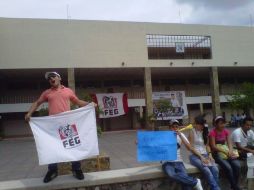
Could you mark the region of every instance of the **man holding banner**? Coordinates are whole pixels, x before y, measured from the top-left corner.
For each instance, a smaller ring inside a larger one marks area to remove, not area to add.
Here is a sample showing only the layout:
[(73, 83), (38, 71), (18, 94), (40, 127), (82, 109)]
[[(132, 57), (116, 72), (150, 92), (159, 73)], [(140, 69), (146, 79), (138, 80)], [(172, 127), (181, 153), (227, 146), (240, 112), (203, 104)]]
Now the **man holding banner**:
[[(46, 72), (45, 77), (48, 81), (51, 87), (51, 88), (44, 91), (41, 95), (38, 100), (33, 103), (25, 117), (26, 122), (30, 121), (31, 116), (43, 102), (48, 102), (48, 106), (49, 116), (53, 115), (68, 111), (70, 110), (70, 102), (81, 107), (83, 107), (89, 104), (88, 102), (79, 99), (71, 89), (63, 86), (62, 84), (61, 86), (61, 79), (60, 75), (56, 72)], [(44, 179), (44, 183), (48, 183), (49, 182), (56, 177), (57, 177), (58, 173), (57, 163), (53, 163), (48, 165), (48, 171)], [(75, 177), (80, 180), (84, 179), (84, 177), (83, 173), (81, 169), (81, 165), (80, 161), (73, 161), (72, 164), (72, 169), (74, 177)], [(77, 130), (75, 125), (72, 125), (68, 127), (72, 129), (72, 133), (78, 132), (75, 130)], [(63, 135), (64, 134), (62, 134), (61, 139)], [(45, 128), (47, 127), (46, 125)], [(60, 130), (59, 133), (61, 132)], [(59, 150), (54, 150), (57, 151)]]

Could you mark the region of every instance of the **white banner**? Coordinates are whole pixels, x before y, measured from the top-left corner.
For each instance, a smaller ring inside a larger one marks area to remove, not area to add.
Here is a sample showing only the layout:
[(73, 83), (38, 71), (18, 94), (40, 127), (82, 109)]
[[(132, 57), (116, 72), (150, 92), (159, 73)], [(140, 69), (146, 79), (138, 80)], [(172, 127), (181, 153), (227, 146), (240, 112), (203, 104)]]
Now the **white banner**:
[(95, 112), (94, 105), (90, 104), (86, 106), (75, 110), (69, 111), (54, 115), (50, 116), (40, 117), (32, 117), (29, 123), (33, 133), (35, 140), (38, 155), (39, 159), (39, 165), (54, 163), (74, 161), (78, 161), (90, 157), (95, 156), (99, 154), (96, 123)]
[[(183, 91), (168, 91), (166, 92), (153, 92), (152, 97), (153, 95), (153, 111), (157, 118), (157, 120), (164, 120), (179, 119), (183, 119), (183, 117), (187, 117), (188, 115), (187, 107), (185, 99), (185, 92)], [(170, 109), (166, 112), (160, 113), (156, 107), (156, 103), (161, 99), (164, 99), (169, 101), (171, 103), (172, 107), (172, 109)]]
[(124, 93), (108, 93), (106, 94), (96, 94), (96, 98), (100, 109), (101, 109), (102, 113), (101, 112), (99, 118), (108, 118), (115, 117), (123, 115), (127, 112), (128, 108), (127, 97)]

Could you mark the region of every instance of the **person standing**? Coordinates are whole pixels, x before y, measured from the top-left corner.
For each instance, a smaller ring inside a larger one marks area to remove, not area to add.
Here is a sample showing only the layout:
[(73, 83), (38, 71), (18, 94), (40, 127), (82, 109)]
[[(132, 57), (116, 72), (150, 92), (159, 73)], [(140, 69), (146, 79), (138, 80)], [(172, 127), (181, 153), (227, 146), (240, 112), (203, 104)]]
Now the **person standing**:
[[(61, 84), (61, 75), (56, 72), (46, 72), (45, 75), (46, 80), (50, 83), (50, 88), (44, 91), (37, 100), (33, 103), (28, 112), (25, 116), (25, 121), (26, 119), (27, 123), (32, 115), (42, 103), (47, 102), (48, 102), (48, 107), (49, 115), (52, 115), (71, 110), (70, 109), (70, 103), (72, 103), (81, 107), (88, 105), (89, 103), (85, 101), (79, 99), (71, 89), (66, 87)], [(54, 178), (58, 176), (58, 170), (57, 163), (53, 163), (48, 165), (48, 171), (43, 179), (44, 183), (47, 183), (54, 179)], [(75, 161), (73, 162), (72, 163), (72, 168), (73, 176), (78, 179), (80, 180), (84, 179), (84, 175), (81, 169), (81, 165), (80, 161)]]
[(251, 129), (251, 128), (253, 125), (253, 119), (249, 117), (246, 117), (243, 119), (242, 126), (234, 130), (231, 136), (233, 142), (236, 148), (238, 149), (240, 157), (239, 158), (243, 160), (246, 160), (247, 156), (247, 153), (251, 153), (254, 154), (254, 143), (253, 145), (254, 139), (254, 133)]
[(236, 127), (237, 126), (237, 122), (236, 117), (234, 114), (231, 114), (231, 127)]
[(241, 117), (238, 113), (236, 116), (236, 127), (239, 127), (240, 126), (241, 118)]

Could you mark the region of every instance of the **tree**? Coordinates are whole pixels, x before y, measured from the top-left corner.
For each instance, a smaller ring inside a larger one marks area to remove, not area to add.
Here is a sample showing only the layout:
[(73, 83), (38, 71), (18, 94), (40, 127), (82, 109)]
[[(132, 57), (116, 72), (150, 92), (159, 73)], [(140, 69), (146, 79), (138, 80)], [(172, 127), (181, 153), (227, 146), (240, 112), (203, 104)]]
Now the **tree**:
[(167, 115), (167, 111), (168, 112), (173, 108), (171, 102), (167, 99), (161, 99), (157, 101), (156, 100), (155, 106), (156, 106), (155, 110), (156, 108), (157, 112), (154, 116), (156, 118), (161, 117), (162, 121), (163, 124), (164, 119), (164, 115)]
[(254, 84), (252, 83), (247, 82), (243, 83), (238, 91), (237, 91), (228, 98), (229, 106), (233, 109), (239, 109), (243, 110), (246, 114), (246, 115), (250, 115), (250, 110), (254, 108)]
[(171, 108), (172, 110), (172, 105), (170, 101), (166, 99), (161, 99), (156, 102), (156, 107), (158, 111), (158, 113), (161, 113), (162, 120), (164, 120), (163, 113), (165, 113), (169, 111)]

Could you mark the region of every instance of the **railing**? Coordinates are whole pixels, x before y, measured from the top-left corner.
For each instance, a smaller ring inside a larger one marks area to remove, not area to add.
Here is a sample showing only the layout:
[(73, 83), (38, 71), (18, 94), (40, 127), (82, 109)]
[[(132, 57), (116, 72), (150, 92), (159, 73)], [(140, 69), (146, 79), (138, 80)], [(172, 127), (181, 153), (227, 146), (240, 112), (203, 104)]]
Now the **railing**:
[[(0, 99), (0, 104), (5, 104), (26, 103), (31, 103), (35, 101), (38, 97), (38, 93), (30, 93), (30, 95), (22, 94), (18, 95), (14, 93), (9, 93), (11, 94), (1, 96)], [(188, 86), (188, 90), (185, 86), (179, 87), (181, 86), (174, 88), (170, 88), (170, 90), (184, 90), (185, 92), (186, 97), (206, 96), (210, 96), (211, 94), (211, 90), (210, 92), (209, 86), (198, 85), (196, 86)], [(128, 98), (131, 99), (144, 99), (145, 97), (144, 89), (143, 87), (137, 88), (138, 87), (128, 88), (122, 88), (118, 87), (120, 88), (114, 88), (114, 92), (125, 92), (128, 94)], [(88, 89), (84, 90), (80, 89), (77, 89), (77, 94), (78, 94), (80, 98), (82, 98), (82, 94), (101, 93), (105, 93), (108, 91), (105, 89), (100, 88), (102, 89)], [(223, 86), (220, 91), (221, 93), (219, 94), (223, 95), (226, 95), (234, 93), (235, 89), (231, 86)], [(166, 91), (161, 87), (155, 87), (154, 86), (153, 91)]]
[(0, 99), (0, 104), (6, 104), (21, 103), (31, 103), (35, 101), (37, 101), (35, 100), (39, 97), (38, 96), (34, 96), (30, 95), (31, 96), (21, 95), (18, 96), (14, 95), (11, 95), (7, 96), (2, 96)]

